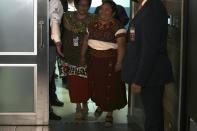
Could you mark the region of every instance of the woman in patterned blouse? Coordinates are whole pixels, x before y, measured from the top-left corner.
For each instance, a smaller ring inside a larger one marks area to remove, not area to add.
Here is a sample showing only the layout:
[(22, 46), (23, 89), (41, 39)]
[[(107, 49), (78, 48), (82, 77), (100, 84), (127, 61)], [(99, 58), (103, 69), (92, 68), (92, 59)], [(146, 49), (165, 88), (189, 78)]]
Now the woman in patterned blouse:
[(65, 61), (64, 67), (67, 72), (68, 76), (68, 85), (70, 100), (72, 103), (76, 103), (76, 114), (75, 119), (79, 120), (83, 119), (86, 114), (88, 113), (88, 109), (87, 102), (91, 95), (90, 91), (88, 87), (87, 74), (86, 69), (87, 69), (86, 65), (80, 65), (80, 60), (81, 48), (83, 44), (83, 39), (86, 33), (86, 29), (89, 24), (93, 19), (93, 15), (88, 13), (88, 10), (91, 4), (91, 0), (75, 0), (74, 3), (77, 10), (78, 11), (70, 12), (65, 12), (63, 16), (63, 27), (64, 27), (62, 40), (63, 50)]

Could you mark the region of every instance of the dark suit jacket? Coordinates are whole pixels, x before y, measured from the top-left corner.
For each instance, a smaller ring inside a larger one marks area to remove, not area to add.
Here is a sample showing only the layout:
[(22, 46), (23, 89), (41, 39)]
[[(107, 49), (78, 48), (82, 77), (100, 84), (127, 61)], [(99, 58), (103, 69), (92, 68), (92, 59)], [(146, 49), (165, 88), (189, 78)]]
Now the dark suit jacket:
[(131, 26), (134, 26), (135, 30), (135, 40), (133, 41), (130, 40), (129, 33), (131, 31), (128, 31), (128, 42), (126, 51), (126, 55), (123, 64), (122, 77), (124, 81), (130, 84), (135, 83), (141, 85), (142, 87), (151, 86), (160, 86), (173, 81), (173, 79), (171, 63), (168, 57), (166, 48), (167, 42), (167, 33), (168, 29), (167, 20), (167, 14), (166, 10), (164, 6), (160, 0), (148, 0), (142, 8), (136, 15), (132, 21)]

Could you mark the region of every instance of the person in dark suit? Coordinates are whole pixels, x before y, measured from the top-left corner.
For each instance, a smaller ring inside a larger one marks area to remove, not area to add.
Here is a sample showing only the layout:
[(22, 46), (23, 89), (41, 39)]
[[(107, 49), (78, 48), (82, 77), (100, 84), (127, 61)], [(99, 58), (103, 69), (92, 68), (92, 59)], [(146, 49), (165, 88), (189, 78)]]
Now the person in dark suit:
[[(123, 6), (119, 5), (117, 5), (116, 9), (117, 7), (116, 13), (114, 17), (115, 19), (119, 20), (120, 23), (124, 26), (126, 26), (127, 25), (129, 21), (129, 17), (128, 17), (126, 12)], [(101, 6), (98, 6), (95, 11), (95, 14), (98, 14), (99, 12), (99, 10)], [(106, 1), (114, 1), (112, 0), (102, 0), (102, 3)]]
[(168, 30), (167, 19), (168, 15), (167, 14), (166, 9), (163, 4), (160, 0), (140, 0), (139, 3), (139, 8), (137, 13), (130, 24), (130, 28), (128, 32), (128, 43), (124, 60), (123, 64), (122, 77), (123, 80), (130, 85), (131, 91), (134, 93), (141, 93), (146, 118), (145, 119), (145, 131), (164, 131), (163, 106), (163, 96), (164, 86), (168, 83), (172, 82), (173, 80), (172, 70), (171, 63), (168, 57), (166, 46), (167, 46), (167, 36)]

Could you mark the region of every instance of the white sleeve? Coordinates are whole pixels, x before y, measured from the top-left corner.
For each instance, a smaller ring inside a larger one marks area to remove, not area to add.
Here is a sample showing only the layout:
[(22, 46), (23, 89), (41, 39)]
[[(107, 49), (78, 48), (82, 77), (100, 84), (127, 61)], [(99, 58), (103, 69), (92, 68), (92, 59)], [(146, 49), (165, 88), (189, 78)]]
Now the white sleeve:
[(60, 42), (61, 41), (60, 37), (61, 37), (60, 29), (60, 25), (56, 22), (53, 22), (52, 20), (51, 29), (51, 39), (55, 41), (56, 42)]
[(49, 16), (51, 21), (55, 21), (59, 23), (61, 23), (62, 16), (64, 12), (64, 10), (61, 2), (59, 1), (61, 0), (51, 0), (49, 4)]
[(51, 39), (55, 41), (55, 42), (59, 42), (61, 41), (60, 39), (61, 35), (60, 30), (60, 25), (63, 13), (64, 12), (63, 7), (60, 1), (61, 0), (51, 0), (49, 4), (50, 4), (49, 7), (50, 5), (49, 10), (50, 21), (51, 31)]

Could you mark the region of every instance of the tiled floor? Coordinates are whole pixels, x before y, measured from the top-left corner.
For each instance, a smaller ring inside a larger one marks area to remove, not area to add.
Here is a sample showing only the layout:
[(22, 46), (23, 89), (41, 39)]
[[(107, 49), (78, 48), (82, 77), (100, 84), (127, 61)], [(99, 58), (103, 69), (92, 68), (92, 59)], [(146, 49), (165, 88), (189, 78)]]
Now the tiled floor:
[(109, 128), (105, 128), (102, 123), (82, 123), (78, 124), (76, 123), (64, 124), (58, 123), (56, 124), (52, 123), (54, 124), (50, 126), (50, 131), (83, 131), (81, 130), (88, 131), (141, 131), (141, 130), (137, 125), (133, 125), (129, 126), (126, 124), (114, 124), (113, 127)]

